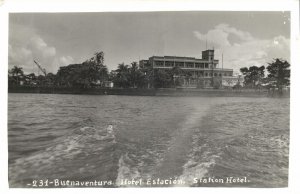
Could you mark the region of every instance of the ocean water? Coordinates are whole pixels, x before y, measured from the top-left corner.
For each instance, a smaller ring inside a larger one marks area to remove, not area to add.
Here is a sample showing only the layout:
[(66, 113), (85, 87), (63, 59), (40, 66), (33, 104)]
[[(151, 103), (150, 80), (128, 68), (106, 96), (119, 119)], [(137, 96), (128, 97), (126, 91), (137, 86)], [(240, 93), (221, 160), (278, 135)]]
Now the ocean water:
[[(288, 183), (289, 129), (289, 99), (261, 98), (237, 98), (167, 97), (113, 96), (21, 94), (8, 94), (8, 123), (9, 181), (10, 187), (37, 187), (36, 182), (41, 181), (60, 181), (57, 187), (77, 187), (81, 185), (71, 185), (65, 184), (67, 180), (75, 182), (98, 181), (98, 187), (155, 187), (180, 186), (221, 187), (286, 187)], [(55, 187), (53, 185), (43, 182), (42, 187)], [(246, 178), (245, 182), (232, 182), (234, 180)], [(132, 185), (132, 180), (142, 182)], [(170, 182), (161, 182), (163, 179)], [(226, 180), (231, 178), (231, 183)]]

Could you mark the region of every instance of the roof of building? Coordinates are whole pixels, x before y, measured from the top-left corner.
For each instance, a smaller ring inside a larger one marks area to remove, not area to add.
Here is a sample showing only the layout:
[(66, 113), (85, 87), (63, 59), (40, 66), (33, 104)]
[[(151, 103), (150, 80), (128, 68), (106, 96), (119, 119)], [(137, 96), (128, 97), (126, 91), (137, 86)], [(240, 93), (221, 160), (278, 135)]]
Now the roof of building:
[[(201, 59), (193, 57), (187, 57), (171, 56), (151, 56), (153, 57), (149, 57), (149, 59), (154, 58), (154, 59), (169, 60), (177, 60), (186, 61), (184, 60), (189, 61), (199, 61), (206, 62), (209, 60), (205, 59)], [(215, 59), (212, 61), (216, 62), (220, 61)]]
[(194, 57), (187, 57), (173, 56), (153, 56), (149, 58), (170, 58), (174, 59), (174, 58), (178, 59), (182, 59), (197, 60), (201, 60)]

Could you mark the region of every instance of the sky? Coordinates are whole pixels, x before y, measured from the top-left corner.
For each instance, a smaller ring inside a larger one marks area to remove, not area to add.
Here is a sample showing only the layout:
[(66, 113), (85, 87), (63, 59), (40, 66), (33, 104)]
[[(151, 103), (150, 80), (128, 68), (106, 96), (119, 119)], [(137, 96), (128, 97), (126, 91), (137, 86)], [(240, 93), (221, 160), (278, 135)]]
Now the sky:
[(281, 58), (290, 62), (290, 12), (232, 12), (201, 11), (189, 12), (128, 12), (76, 13), (9, 13), (9, 68), (15, 66), (22, 66), (25, 73), (38, 72), (33, 60), (37, 61), (49, 72), (56, 73), (60, 66), (77, 63), (81, 63), (92, 57), (95, 52), (104, 51), (104, 64), (112, 71), (121, 63), (129, 64), (134, 61), (148, 58), (154, 55), (162, 56), (166, 55), (202, 58), (201, 52), (206, 49), (215, 49), (215, 59), (219, 59), (219, 67), (222, 67), (222, 53), (223, 55), (223, 68), (232, 68), (237, 73), (241, 67), (268, 65), (275, 58)]

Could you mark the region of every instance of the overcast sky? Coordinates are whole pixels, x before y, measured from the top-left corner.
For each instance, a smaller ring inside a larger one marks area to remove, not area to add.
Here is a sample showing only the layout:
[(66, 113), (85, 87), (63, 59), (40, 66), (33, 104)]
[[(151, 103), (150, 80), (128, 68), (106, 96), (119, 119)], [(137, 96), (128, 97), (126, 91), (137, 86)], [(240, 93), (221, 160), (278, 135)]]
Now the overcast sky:
[(111, 70), (116, 68), (119, 63), (129, 64), (140, 59), (146, 59), (154, 55), (167, 55), (184, 56), (201, 58), (201, 52), (206, 49), (206, 41), (209, 49), (215, 48), (216, 58), (220, 60), (220, 68), (222, 52), (224, 57), (224, 68), (233, 68), (236, 72), (242, 67), (256, 65), (266, 65), (274, 58), (281, 58), (290, 61), (290, 12), (201, 12), (156, 12), (122, 13), (11, 13), (9, 17), (9, 68), (15, 65), (22, 66), (26, 73), (33, 72), (37, 73), (37, 69), (32, 62), (35, 58), (47, 71), (56, 73), (59, 67), (75, 63), (80, 63), (91, 57), (96, 51), (103, 51), (105, 55), (105, 64)]

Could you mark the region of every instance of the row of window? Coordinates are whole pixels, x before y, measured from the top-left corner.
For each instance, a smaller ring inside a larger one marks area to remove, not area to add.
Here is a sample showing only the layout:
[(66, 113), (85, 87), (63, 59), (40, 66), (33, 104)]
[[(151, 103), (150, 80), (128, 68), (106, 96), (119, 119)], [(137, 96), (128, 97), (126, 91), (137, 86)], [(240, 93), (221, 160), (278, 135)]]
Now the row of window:
[[(197, 77), (198, 76), (199, 76), (203, 77), (201, 76), (208, 77), (212, 77), (213, 73), (204, 73), (204, 76), (202, 72), (196, 72)], [(222, 73), (214, 73), (214, 77), (221, 77), (222, 75)], [(232, 76), (232, 73), (223, 73), (223, 76)]]
[[(166, 61), (164, 66), (164, 62), (162, 61), (156, 61), (155, 64), (156, 66), (161, 67), (174, 67), (174, 63), (175, 65), (176, 66), (180, 67), (193, 68), (209, 68), (209, 64), (205, 63), (195, 63), (195, 67), (194, 67), (194, 63), (185, 63), (185, 67), (184, 65), (184, 62), (175, 62), (175, 63), (170, 61)], [(213, 65), (216, 66), (216, 65), (217, 64)]]
[[(219, 77), (217, 76), (221, 77), (222, 75), (222, 73), (214, 73), (214, 77)], [(223, 76), (232, 76), (232, 74), (230, 73), (224, 73)], [(210, 78), (213, 74), (211, 73), (207, 74), (209, 73), (205, 73), (205, 75), (207, 78), (209, 74)]]

